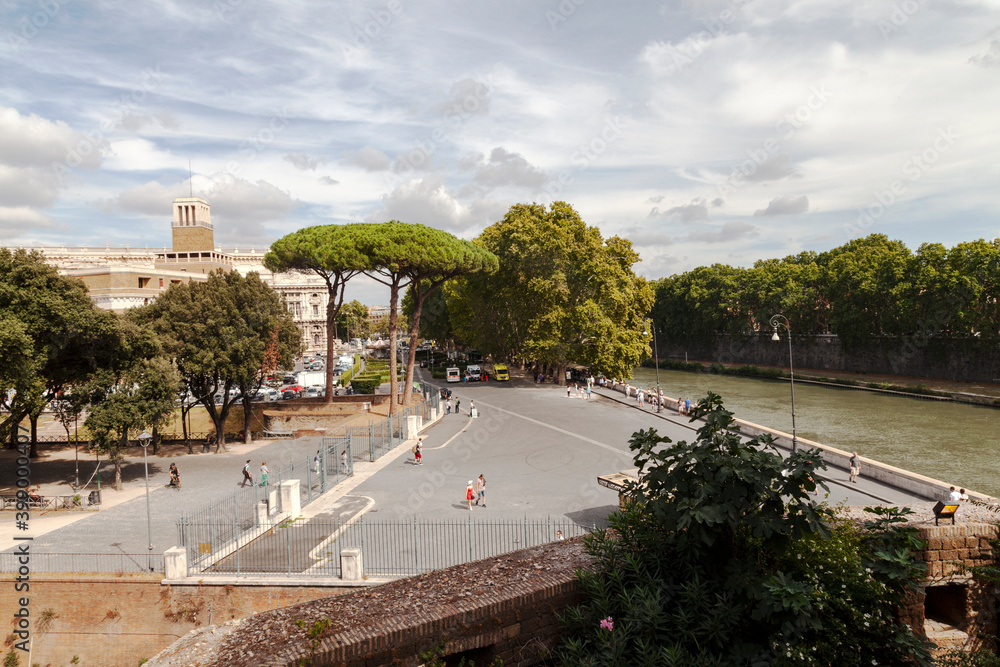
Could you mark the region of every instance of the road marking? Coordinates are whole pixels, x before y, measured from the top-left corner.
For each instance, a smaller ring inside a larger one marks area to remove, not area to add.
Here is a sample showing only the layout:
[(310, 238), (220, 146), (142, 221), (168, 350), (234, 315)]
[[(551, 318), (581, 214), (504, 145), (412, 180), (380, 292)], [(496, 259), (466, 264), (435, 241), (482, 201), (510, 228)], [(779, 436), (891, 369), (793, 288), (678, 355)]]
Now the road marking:
[(492, 404), (481, 402), (479, 404), (498, 411), (555, 431), (574, 438), (603, 448), (618, 455), (631, 459), (633, 454), (621, 450), (617, 448), (572, 432), (539, 420), (534, 419), (521, 414), (504, 409)]

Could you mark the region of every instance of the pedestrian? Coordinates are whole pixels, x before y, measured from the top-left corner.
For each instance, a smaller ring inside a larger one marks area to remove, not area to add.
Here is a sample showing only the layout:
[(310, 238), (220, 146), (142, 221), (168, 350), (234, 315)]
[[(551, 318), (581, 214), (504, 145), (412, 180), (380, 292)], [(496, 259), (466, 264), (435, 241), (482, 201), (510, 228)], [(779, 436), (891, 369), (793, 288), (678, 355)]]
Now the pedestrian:
[(417, 443), (413, 447), (412, 451), (414, 455), (414, 465), (422, 465), (422, 438), (419, 438)]
[(586, 389), (586, 399), (590, 401), (592, 388), (589, 384)]
[(970, 499), (969, 495), (968, 494), (964, 488), (961, 488), (959, 492), (959, 499), (962, 501), (969, 501)]
[(568, 384), (566, 388), (567, 398), (571, 398), (572, 386)]
[(470, 399), (470, 417), (477, 417), (478, 415), (477, 411), (475, 406), (474, 399)]
[(857, 484), (857, 478), (860, 473), (860, 459), (857, 453), (858, 452), (854, 452), (850, 459), (850, 481)]
[(455, 405), (455, 414), (460, 414), (460, 399), (456, 398)]
[(948, 502), (959, 502), (961, 499), (961, 495), (954, 486), (950, 486), (950, 492), (948, 498)]
[(474, 488), (474, 484), (472, 480), (469, 480), (467, 485), (466, 494), (466, 498), (468, 505), (469, 510), (472, 511), (473, 503), (475, 497)]
[(243, 480), (241, 484), (242, 489), (248, 481), (252, 486), (254, 483), (250, 470), (250, 460), (247, 460), (245, 465), (243, 468)]
[(683, 415), (684, 404), (684, 400), (682, 398), (678, 398), (677, 408), (677, 412), (678, 416)]
[(266, 465), (266, 461), (262, 461), (260, 468), (260, 473), (261, 477), (260, 486), (268, 486), (269, 469)]
[(341, 470), (346, 473), (347, 472), (348, 464), (346, 449), (342, 451), (340, 459), (341, 466)]
[(481, 505), (484, 509), (486, 506), (485, 500), (486, 488), (486, 483), (484, 475), (481, 473), (476, 482), (476, 488), (477, 494), (475, 502), (476, 505)]
[(446, 410), (446, 415), (450, 415), (451, 414), (452, 404), (450, 399), (448, 399), (445, 404)]
[(556, 533), (556, 540), (558, 541), (562, 541), (565, 539), (561, 530), (557, 530)]
[(685, 414), (690, 414), (691, 410), (691, 400), (689, 399), (685, 399)]
[(321, 456), (321, 450), (317, 450), (317, 452), (314, 458), (314, 471), (317, 476), (320, 472)]

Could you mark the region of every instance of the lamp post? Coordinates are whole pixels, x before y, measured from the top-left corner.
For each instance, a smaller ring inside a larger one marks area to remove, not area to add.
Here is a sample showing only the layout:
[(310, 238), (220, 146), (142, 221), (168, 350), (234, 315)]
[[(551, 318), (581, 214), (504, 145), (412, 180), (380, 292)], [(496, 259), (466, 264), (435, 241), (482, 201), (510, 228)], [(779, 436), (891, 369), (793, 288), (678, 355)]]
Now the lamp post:
[(148, 568), (151, 573), (153, 571), (152, 562), (152, 551), (153, 547), (151, 537), (151, 520), (150, 513), (149, 490), (148, 468), (147, 455), (147, 449), (153, 437), (149, 433), (145, 431), (137, 437), (143, 449), (145, 473), (147, 518), (148, 552)]
[(772, 341), (780, 341), (780, 337), (778, 333), (778, 327), (781, 326), (785, 328), (788, 337), (790, 381), (791, 395), (792, 439), (792, 452), (797, 452), (797, 441), (795, 419), (794, 386), (794, 375), (792, 353), (792, 342), (789, 321), (786, 317), (780, 314), (776, 314), (770, 318), (770, 324), (773, 330)]
[(654, 364), (656, 380), (657, 393), (656, 412), (659, 413), (661, 408), (662, 396), (660, 389), (660, 383), (658, 369), (658, 354), (656, 337), (655, 332), (655, 324), (650, 320), (648, 326), (652, 334), (654, 345)]

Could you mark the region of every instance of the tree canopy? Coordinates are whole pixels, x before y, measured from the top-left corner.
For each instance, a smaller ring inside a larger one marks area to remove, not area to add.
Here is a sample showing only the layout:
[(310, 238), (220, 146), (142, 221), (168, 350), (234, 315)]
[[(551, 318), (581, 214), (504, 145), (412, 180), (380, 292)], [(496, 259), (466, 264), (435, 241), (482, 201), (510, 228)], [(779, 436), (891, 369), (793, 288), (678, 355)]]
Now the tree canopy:
[[(228, 273), (213, 272), (205, 282), (192, 282), (173, 285), (153, 303), (130, 313), (137, 322), (150, 322), (161, 339), (165, 353), (173, 360), (195, 399), (205, 407), (215, 426), (218, 439), (216, 451), (224, 447), (226, 419), (242, 388), (255, 391), (265, 372), (267, 360), (276, 358), (289, 365), (292, 358), (301, 352), (301, 336), (276, 292), (262, 282), (255, 272), (244, 277), (234, 270)], [(269, 351), (272, 343), (278, 347)]]
[(0, 433), (10, 433), (10, 447), (14, 444), (18, 424), (27, 416), (32, 422), (31, 456), (35, 456), (37, 418), (44, 406), (68, 385), (88, 379), (97, 369), (110, 364), (112, 352), (116, 348), (118, 331), (113, 313), (99, 309), (89, 297), (81, 281), (59, 275), (55, 268), (46, 264), (40, 253), (0, 249), (0, 361), (0, 398), (7, 413), (0, 425)]
[(589, 365), (609, 375), (628, 377), (632, 368), (648, 354), (649, 335), (644, 332), (646, 318), (653, 301), (653, 291), (645, 279), (635, 275), (632, 268), (640, 259), (628, 240), (615, 236), (604, 241), (597, 227), (588, 227), (573, 208), (564, 202), (555, 202), (548, 208), (538, 204), (514, 204), (501, 221), (487, 228), (475, 241), (498, 257), (499, 269), (495, 274), (480, 273), (462, 280), (449, 293), (448, 308), (451, 324), (463, 340), (498, 359), (527, 361), (552, 367), (562, 382), (566, 365), (573, 363)]
[[(264, 267), (273, 272), (295, 271), (315, 274), (323, 278), (328, 290), (328, 300), (326, 314), (326, 345), (327, 359), (331, 358), (334, 347), (333, 342), (337, 319), (344, 300), (344, 291), (348, 280), (371, 267), (371, 261), (359, 244), (365, 237), (366, 224), (316, 226), (300, 229), (274, 242), (264, 258)], [(333, 364), (326, 364), (326, 401), (333, 401)]]
[(464, 275), (474, 274), (487, 275), (497, 271), (497, 258), (479, 245), (459, 239), (452, 234), (422, 225), (391, 221), (368, 226), (365, 250), (370, 262), (368, 273), (390, 288), (389, 332), (390, 348), (390, 389), (392, 397), (397, 395), (397, 344), (396, 337), (400, 291), (408, 286), (413, 292), (414, 306), (410, 324), (410, 344), (408, 350), (407, 369), (403, 398), (408, 403), (412, 394), (413, 374), (421, 313), (425, 300), (448, 280)]
[(824, 253), (805, 252), (782, 259), (758, 260), (751, 269), (718, 264), (701, 267), (657, 281), (653, 318), (664, 343), (711, 344), (716, 334), (749, 335), (769, 330), (769, 317), (780, 312), (789, 319), (791, 329), (800, 334), (835, 333), (847, 348), (861, 347), (873, 336), (941, 336), (998, 339), (1000, 328), (1000, 239), (961, 243), (950, 249), (938, 243), (923, 244), (913, 253), (904, 244), (879, 233), (851, 241)]

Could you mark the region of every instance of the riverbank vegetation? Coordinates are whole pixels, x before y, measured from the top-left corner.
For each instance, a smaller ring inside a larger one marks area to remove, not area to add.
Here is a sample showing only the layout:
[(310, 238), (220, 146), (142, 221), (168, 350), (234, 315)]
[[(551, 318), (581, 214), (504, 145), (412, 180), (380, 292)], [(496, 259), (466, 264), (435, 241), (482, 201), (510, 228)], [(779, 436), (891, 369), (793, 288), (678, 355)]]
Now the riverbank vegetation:
[(873, 336), (941, 337), (979, 339), (1000, 339), (1000, 239), (962, 243), (949, 248), (937, 243), (926, 243), (912, 253), (904, 244), (879, 233), (851, 241), (824, 253), (806, 252), (780, 259), (757, 260), (751, 269), (715, 264), (658, 280), (655, 284), (656, 299), (652, 312), (660, 344), (706, 345), (713, 342), (717, 333), (746, 336), (770, 330), (769, 318), (776, 313), (784, 313), (796, 335), (835, 333), (847, 350), (862, 348)]
[(745, 441), (732, 428), (733, 417), (717, 395), (711, 393), (699, 402), (692, 416), (705, 420), (694, 441), (676, 443), (652, 430), (635, 432), (630, 444), (642, 482), (629, 485), (623, 507), (609, 517), (610, 528), (597, 530), (585, 540), (596, 566), (579, 574), (585, 602), (564, 615), (568, 636), (558, 653), (559, 664), (568, 665), (853, 665), (932, 664), (928, 648), (895, 614), (909, 592), (917, 592), (927, 566), (912, 555), (923, 546), (912, 527), (904, 526), (907, 509), (870, 508), (871, 519), (862, 525), (838, 519), (832, 510), (814, 501), (816, 470), (826, 467), (815, 453), (800, 450), (783, 460), (764, 435)]

